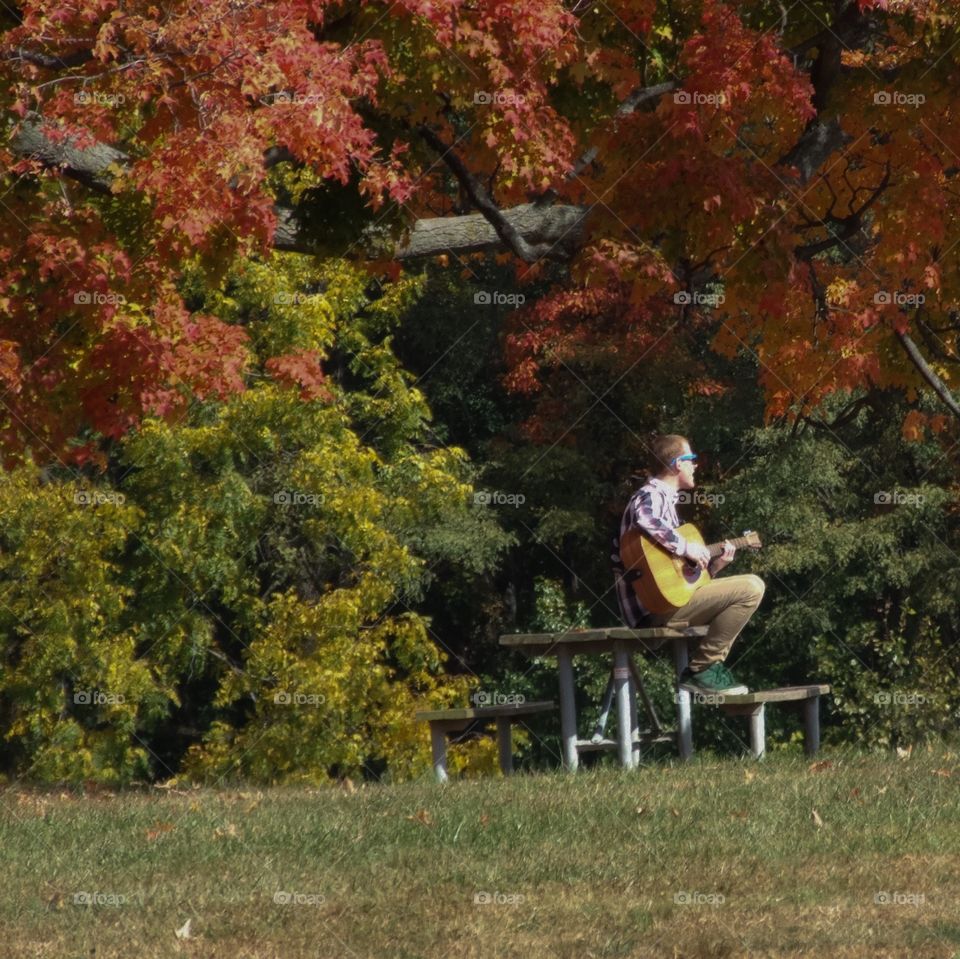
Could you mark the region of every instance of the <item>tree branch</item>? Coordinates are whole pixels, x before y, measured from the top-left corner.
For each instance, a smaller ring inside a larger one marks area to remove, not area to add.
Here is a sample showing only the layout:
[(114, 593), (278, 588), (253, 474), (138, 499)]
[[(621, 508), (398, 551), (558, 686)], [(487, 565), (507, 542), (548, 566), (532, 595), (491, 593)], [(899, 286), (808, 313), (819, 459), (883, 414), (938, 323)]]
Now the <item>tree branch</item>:
[(67, 69), (82, 65), (93, 59), (93, 52), (89, 49), (82, 49), (62, 57), (53, 56), (38, 52), (28, 51), (21, 47), (5, 51), (0, 55), (2, 59), (14, 61), (21, 60), (50, 70)]
[(862, 228), (864, 216), (888, 186), (891, 178), (891, 167), (888, 161), (882, 181), (871, 191), (869, 196), (859, 208), (845, 217), (828, 216), (824, 223), (811, 223), (812, 226), (821, 226), (826, 227), (829, 223), (840, 228), (835, 235), (813, 243), (805, 244), (795, 249), (794, 253), (797, 258), (808, 262), (816, 255), (839, 244), (852, 237)]
[(911, 337), (905, 332), (895, 331), (895, 334), (908, 356), (922, 376), (954, 416), (960, 419), (960, 406), (948, 388), (936, 373), (932, 370), (923, 357)]
[(530, 243), (514, 226), (495, 203), (477, 178), (467, 167), (452, 147), (447, 145), (428, 125), (420, 124), (417, 129), (426, 142), (438, 153), (460, 182), (473, 204), (490, 224), (504, 245), (514, 252), (523, 262), (533, 263), (545, 258), (562, 261), (569, 260), (579, 243), (582, 218), (574, 222), (575, 229), (569, 237), (561, 236), (553, 243)]

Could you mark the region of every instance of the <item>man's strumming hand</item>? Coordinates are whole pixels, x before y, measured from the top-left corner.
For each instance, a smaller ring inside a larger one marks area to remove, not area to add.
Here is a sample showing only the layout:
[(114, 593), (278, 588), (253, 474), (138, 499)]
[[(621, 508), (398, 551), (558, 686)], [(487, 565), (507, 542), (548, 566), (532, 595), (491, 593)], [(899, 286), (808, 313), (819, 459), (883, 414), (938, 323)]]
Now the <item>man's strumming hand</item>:
[(687, 557), (697, 564), (701, 568), (705, 570), (710, 562), (710, 554), (708, 548), (704, 545), (693, 542), (688, 542), (686, 548), (686, 553)]

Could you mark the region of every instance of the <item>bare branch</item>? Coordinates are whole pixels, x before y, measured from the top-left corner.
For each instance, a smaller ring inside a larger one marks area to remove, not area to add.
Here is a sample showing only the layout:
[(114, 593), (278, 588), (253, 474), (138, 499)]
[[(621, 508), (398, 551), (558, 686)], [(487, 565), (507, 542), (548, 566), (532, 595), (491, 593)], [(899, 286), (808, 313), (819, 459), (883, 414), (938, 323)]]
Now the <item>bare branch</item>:
[(478, 179), (467, 167), (452, 147), (447, 145), (435, 132), (422, 123), (417, 129), (431, 147), (436, 150), (464, 188), (473, 204), (489, 222), (504, 245), (527, 263), (533, 263), (544, 258), (563, 261), (569, 259), (579, 240), (579, 229), (568, 238), (563, 236), (553, 243), (531, 243), (517, 230), (492, 199)]
[(905, 332), (895, 331), (895, 335), (900, 342), (908, 356), (922, 376), (954, 416), (960, 419), (960, 406), (946, 385), (927, 363), (911, 337)]
[(68, 69), (82, 65), (93, 59), (93, 52), (89, 49), (82, 49), (62, 57), (53, 56), (39, 52), (29, 51), (21, 47), (5, 51), (1, 55), (2, 59), (14, 61), (20, 60), (49, 70)]

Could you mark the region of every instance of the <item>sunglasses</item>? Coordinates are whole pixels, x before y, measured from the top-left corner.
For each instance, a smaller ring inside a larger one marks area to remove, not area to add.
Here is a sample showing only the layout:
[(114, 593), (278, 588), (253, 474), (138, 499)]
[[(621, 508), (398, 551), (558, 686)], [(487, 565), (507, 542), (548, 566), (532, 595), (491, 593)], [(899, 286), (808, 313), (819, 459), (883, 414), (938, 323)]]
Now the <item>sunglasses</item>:
[(687, 461), (697, 461), (697, 455), (692, 453), (688, 453), (676, 457), (670, 462), (671, 467), (678, 462)]

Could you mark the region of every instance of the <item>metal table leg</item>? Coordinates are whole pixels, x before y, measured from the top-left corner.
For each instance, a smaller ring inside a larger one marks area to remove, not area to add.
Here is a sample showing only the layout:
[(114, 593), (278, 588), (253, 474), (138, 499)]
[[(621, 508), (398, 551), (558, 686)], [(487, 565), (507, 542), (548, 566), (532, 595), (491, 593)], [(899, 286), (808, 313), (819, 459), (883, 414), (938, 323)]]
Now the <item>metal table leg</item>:
[(629, 665), (629, 657), (626, 646), (622, 641), (615, 641), (614, 646), (614, 680), (618, 727), (617, 731), (618, 755), (622, 766), (632, 769), (633, 763), (632, 732), (634, 723), (631, 713), (630, 693), (631, 681)]
[(572, 772), (578, 768), (577, 727), (574, 684), (571, 653), (561, 645), (557, 652), (559, 669), (559, 691), (561, 718), (561, 732), (564, 768)]
[(676, 698), (677, 706), (677, 727), (678, 749), (681, 760), (687, 760), (693, 755), (691, 706), (689, 692), (679, 687), (679, 677), (688, 664), (687, 639), (673, 639), (674, 661), (678, 686)]

